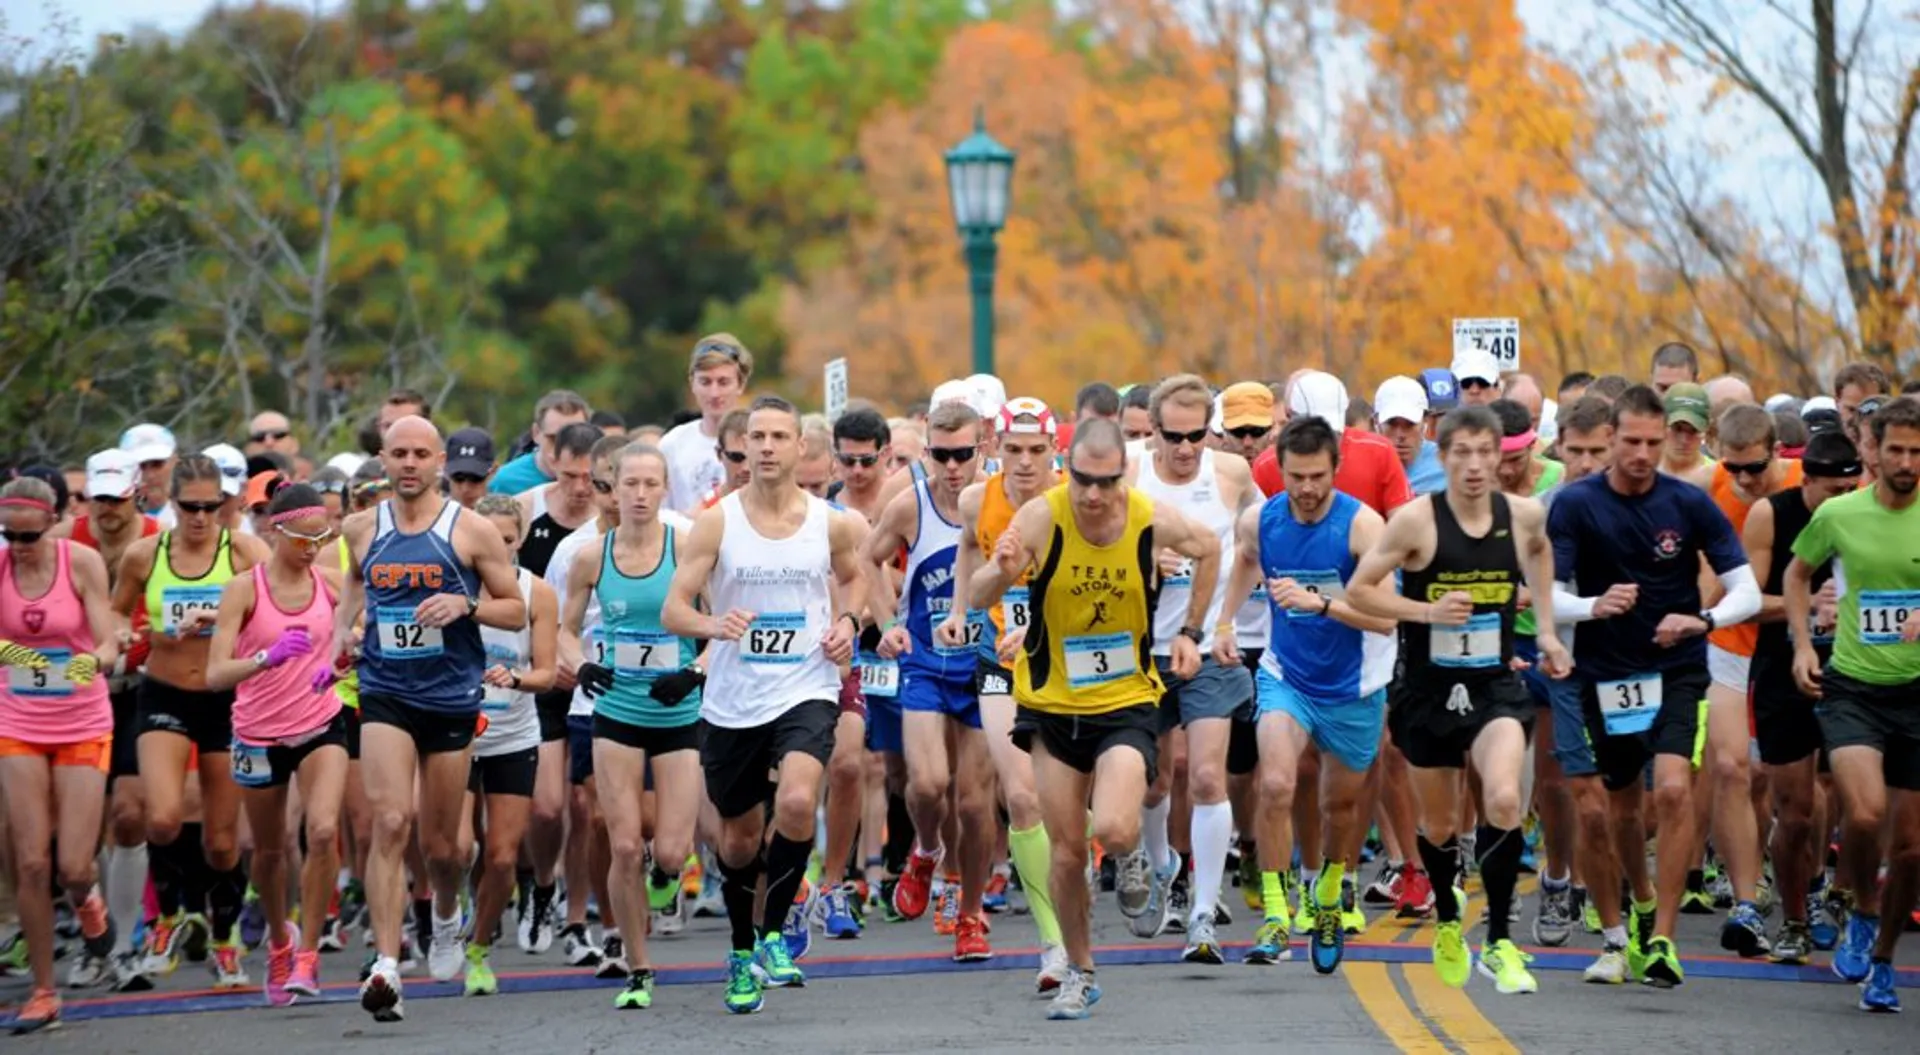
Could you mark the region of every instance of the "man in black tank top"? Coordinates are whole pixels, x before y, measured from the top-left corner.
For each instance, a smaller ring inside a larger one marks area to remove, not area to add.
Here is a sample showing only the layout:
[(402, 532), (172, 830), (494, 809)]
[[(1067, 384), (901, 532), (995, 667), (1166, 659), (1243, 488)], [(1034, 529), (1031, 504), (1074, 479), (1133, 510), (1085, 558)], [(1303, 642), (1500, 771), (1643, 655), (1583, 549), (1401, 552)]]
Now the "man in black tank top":
[[(1771, 945), (1771, 959), (1781, 963), (1806, 964), (1813, 948), (1832, 948), (1838, 937), (1838, 918), (1824, 901), (1809, 906), (1816, 834), (1831, 830), (1826, 819), (1815, 816), (1815, 770), (1824, 763), (1822, 730), (1814, 710), (1816, 701), (1800, 692), (1792, 675), (1793, 649), (1785, 623), (1781, 593), (1794, 542), (1821, 503), (1856, 489), (1863, 471), (1855, 446), (1837, 431), (1815, 434), (1802, 456), (1804, 485), (1772, 495), (1751, 509), (1743, 529), (1743, 544), (1763, 592), (1758, 638), (1750, 672), (1750, 691), (1760, 758), (1767, 770), (1775, 819), (1771, 857), (1775, 868), (1775, 893), (1785, 918)], [(1835, 585), (1830, 562), (1815, 569), (1812, 584), (1816, 599), (1813, 641), (1823, 667), (1831, 652), (1836, 615)]]
[[(1538, 988), (1507, 931), (1522, 850), (1520, 781), (1535, 707), (1513, 663), (1514, 622), (1524, 575), (1537, 617), (1540, 664), (1550, 677), (1565, 677), (1572, 663), (1556, 634), (1551, 605), (1552, 561), (1543, 508), (1536, 500), (1498, 493), (1495, 471), (1501, 456), (1499, 420), (1485, 407), (1461, 407), (1443, 418), (1437, 438), (1449, 482), (1444, 492), (1415, 499), (1390, 521), (1377, 547), (1361, 559), (1347, 588), (1350, 603), (1367, 614), (1400, 622), (1401, 676), (1390, 694), (1388, 726), (1392, 740), (1408, 761), (1423, 820), (1419, 850), (1436, 892), (1435, 966), (1444, 984), (1464, 987), (1473, 963), (1461, 932), (1464, 897), (1451, 895), (1461, 865), (1456, 833), (1462, 770), (1470, 760), (1482, 783), (1482, 826), (1475, 848), (1488, 896), (1488, 930), (1479, 965), (1503, 994), (1534, 992)], [(1396, 569), (1404, 579), (1399, 593), (1387, 581)]]
[(519, 552), (519, 564), (543, 578), (555, 551), (563, 540), (596, 517), (595, 482), (592, 472), (592, 450), (603, 434), (597, 427), (581, 422), (563, 428), (556, 437), (553, 464), (557, 475), (554, 481), (518, 495), (528, 523), (528, 533)]

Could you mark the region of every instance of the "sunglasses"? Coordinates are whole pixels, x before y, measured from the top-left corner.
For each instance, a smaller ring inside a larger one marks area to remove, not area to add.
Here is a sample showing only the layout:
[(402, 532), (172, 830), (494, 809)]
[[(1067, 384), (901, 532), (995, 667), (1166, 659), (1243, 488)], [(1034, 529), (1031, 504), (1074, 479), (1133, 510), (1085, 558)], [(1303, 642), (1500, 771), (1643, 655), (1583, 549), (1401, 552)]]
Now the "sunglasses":
[(291, 432), (287, 430), (263, 430), (251, 433), (250, 438), (252, 442), (259, 443), (269, 441), (275, 441), (287, 438)]
[(131, 496), (97, 495), (99, 496), (90, 496), (90, 501), (97, 506), (119, 506), (132, 502)]
[(694, 349), (691, 358), (696, 360), (700, 357), (707, 354), (720, 354), (733, 361), (738, 363), (741, 355), (741, 349), (725, 344), (709, 342), (701, 344)]
[(1123, 478), (1124, 472), (1105, 475), (1097, 475), (1086, 473), (1076, 469), (1069, 468), (1069, 474), (1072, 481), (1076, 485), (1087, 488), (1109, 489), (1117, 487)]
[(1766, 472), (1771, 463), (1771, 459), (1763, 459), (1758, 461), (1744, 463), (1726, 462), (1721, 463), (1730, 475), (1760, 475)]
[(1229, 435), (1237, 439), (1245, 441), (1255, 440), (1263, 438), (1269, 433), (1270, 428), (1255, 425), (1237, 427), (1226, 430)]
[(180, 512), (188, 514), (212, 514), (218, 512), (225, 503), (220, 501), (208, 502), (196, 502), (176, 501), (175, 506)]
[(1204, 442), (1208, 434), (1208, 430), (1204, 428), (1190, 432), (1181, 433), (1163, 429), (1158, 431), (1164, 443), (1171, 447), (1175, 447), (1184, 443), (1198, 445)]
[(307, 535), (295, 532), (284, 526), (277, 526), (276, 530), (284, 537), (304, 549), (311, 550), (318, 549), (332, 539), (334, 532), (330, 529), (326, 529), (315, 535)]
[(747, 460), (748, 456), (747, 452), (741, 451), (731, 451), (723, 449), (718, 449), (717, 453), (726, 460), (734, 464), (742, 464)]
[(40, 541), (47, 531), (17, 531), (10, 529), (0, 530), (0, 538), (4, 538), (9, 544), (18, 545), (29, 545)]
[(482, 475), (463, 473), (454, 473), (449, 475), (453, 482), (470, 486), (484, 483), (488, 477)]
[(879, 462), (881, 456), (877, 453), (867, 454), (849, 454), (836, 452), (836, 458), (843, 467), (851, 467), (858, 466), (864, 468), (871, 468)]
[(1495, 387), (1494, 383), (1483, 379), (1474, 378), (1460, 380), (1460, 387), (1467, 389), (1490, 389)]
[(604, 495), (612, 493), (614, 487), (611, 482), (598, 478), (594, 478), (590, 480), (594, 491), (599, 494)]
[(940, 447), (928, 447), (927, 454), (938, 464), (964, 464), (973, 460), (977, 453), (977, 447), (944, 448)]
[[(347, 490), (347, 482), (338, 480), (319, 483), (311, 483), (310, 485), (316, 492), (323, 494), (344, 495)], [(454, 478), (457, 480), (461, 478), (457, 474)]]
[(1884, 407), (1885, 401), (1878, 397), (1870, 397), (1861, 402), (1856, 408), (1856, 418), (1866, 418), (1872, 416)]

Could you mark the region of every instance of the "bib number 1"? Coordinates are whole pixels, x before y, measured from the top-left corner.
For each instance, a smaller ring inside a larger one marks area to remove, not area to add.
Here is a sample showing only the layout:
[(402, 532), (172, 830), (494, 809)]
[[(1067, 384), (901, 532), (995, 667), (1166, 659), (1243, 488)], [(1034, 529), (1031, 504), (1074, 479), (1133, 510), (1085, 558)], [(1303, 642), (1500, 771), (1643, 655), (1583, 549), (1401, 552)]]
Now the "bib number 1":
[(1430, 632), (1430, 661), (1434, 666), (1452, 669), (1486, 669), (1499, 666), (1501, 662), (1501, 615), (1495, 611), (1470, 616), (1464, 625), (1453, 627), (1433, 626)]

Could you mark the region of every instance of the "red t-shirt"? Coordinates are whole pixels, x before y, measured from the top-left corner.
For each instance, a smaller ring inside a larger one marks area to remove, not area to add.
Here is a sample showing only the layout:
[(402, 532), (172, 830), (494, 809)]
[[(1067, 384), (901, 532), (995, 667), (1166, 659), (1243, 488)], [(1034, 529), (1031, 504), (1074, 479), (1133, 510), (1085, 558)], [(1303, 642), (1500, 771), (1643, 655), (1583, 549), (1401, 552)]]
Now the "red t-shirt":
[[(142, 667), (149, 651), (149, 646), (144, 632), (148, 627), (146, 604), (136, 605), (130, 627), (136, 639), (126, 656), (124, 670), (131, 673)], [(100, 544), (91, 531), (89, 516), (80, 516), (75, 519), (70, 536), (75, 543), (100, 551)], [(159, 534), (162, 530), (158, 521), (154, 517), (142, 515), (140, 537), (144, 538)], [(110, 579), (117, 569), (109, 568)]]
[[(1342, 431), (1340, 447), (1340, 462), (1333, 481), (1336, 490), (1353, 496), (1384, 516), (1413, 499), (1414, 495), (1399, 457), (1389, 441), (1375, 434), (1349, 428)], [(1251, 464), (1252, 478), (1267, 498), (1284, 491), (1284, 480), (1274, 448), (1268, 447)]]

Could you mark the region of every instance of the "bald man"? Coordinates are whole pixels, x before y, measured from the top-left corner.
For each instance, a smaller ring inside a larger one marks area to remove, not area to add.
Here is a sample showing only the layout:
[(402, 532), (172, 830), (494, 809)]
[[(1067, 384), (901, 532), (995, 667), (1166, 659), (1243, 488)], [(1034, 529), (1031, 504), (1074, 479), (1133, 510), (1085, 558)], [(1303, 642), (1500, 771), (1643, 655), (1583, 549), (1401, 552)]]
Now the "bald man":
[(299, 439), (293, 435), (288, 418), (280, 412), (268, 410), (255, 415), (250, 424), (246, 453), (252, 455), (270, 451), (279, 453), (291, 459), (296, 457), (300, 451)]
[(1718, 456), (1719, 442), (1717, 425), (1724, 411), (1731, 406), (1743, 404), (1759, 404), (1749, 383), (1734, 375), (1721, 375), (1707, 382), (1704, 387), (1709, 401), (1710, 427), (1706, 445)]
[(361, 991), (361, 1005), (379, 1022), (404, 1018), (398, 962), (406, 897), (405, 852), (416, 822), (433, 894), (433, 923), (428, 966), (435, 980), (450, 980), (465, 962), (458, 895), (466, 863), (456, 849), (474, 739), (480, 718), (486, 657), (480, 626), (514, 631), (526, 626), (527, 613), (513, 560), (498, 530), (482, 517), (468, 517), (439, 490), (446, 449), (435, 425), (411, 414), (396, 420), (385, 433), (381, 457), (394, 497), (348, 517), (341, 528), (351, 557), (335, 619), (333, 651), (343, 665), (363, 613), (368, 617), (360, 667), (363, 780), (375, 826), (366, 873), (366, 893), (376, 945), (376, 959)]
[(1537, 431), (1540, 425), (1544, 403), (1543, 391), (1537, 379), (1527, 373), (1515, 373), (1506, 382), (1502, 397), (1520, 404), (1528, 411), (1532, 428)]

